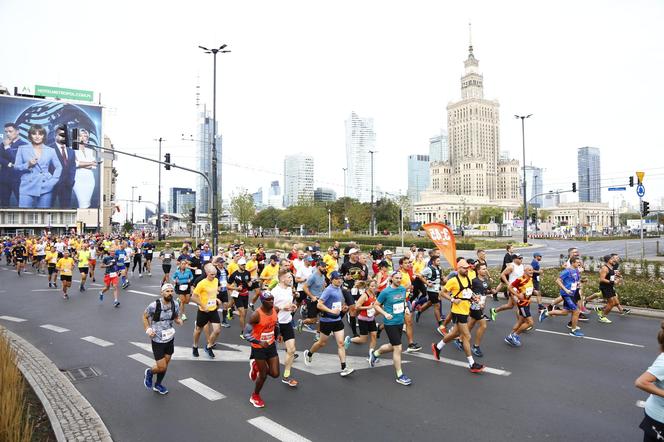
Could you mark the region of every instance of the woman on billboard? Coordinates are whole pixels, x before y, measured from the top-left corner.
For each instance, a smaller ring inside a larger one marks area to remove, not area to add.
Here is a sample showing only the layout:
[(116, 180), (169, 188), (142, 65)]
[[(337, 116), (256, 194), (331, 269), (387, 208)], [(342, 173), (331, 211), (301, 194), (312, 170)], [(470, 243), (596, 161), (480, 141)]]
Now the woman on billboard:
[(35, 124), (28, 130), (28, 140), (30, 144), (21, 146), (17, 151), (15, 169), (20, 175), (19, 208), (50, 208), (52, 203), (52, 194), (54, 186), (58, 183), (63, 167), (57, 157), (55, 150), (45, 145), (46, 131), (42, 125)]
[(75, 183), (73, 189), (78, 202), (78, 208), (89, 208), (91, 204), (91, 200), (95, 187), (96, 181), (94, 172), (97, 168), (96, 155), (94, 149), (87, 147), (89, 139), (89, 132), (85, 129), (79, 129), (80, 139), (79, 150), (76, 151), (76, 164)]

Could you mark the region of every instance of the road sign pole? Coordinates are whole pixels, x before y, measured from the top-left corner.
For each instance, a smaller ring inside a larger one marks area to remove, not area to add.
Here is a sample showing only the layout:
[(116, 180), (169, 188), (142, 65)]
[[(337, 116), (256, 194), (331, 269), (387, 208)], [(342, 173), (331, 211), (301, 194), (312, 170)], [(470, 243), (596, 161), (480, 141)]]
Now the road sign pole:
[(640, 221), (640, 228), (641, 250), (641, 260), (643, 263), (644, 259), (644, 236), (643, 232), (644, 226), (643, 220), (642, 199), (643, 198), (639, 197), (639, 201)]

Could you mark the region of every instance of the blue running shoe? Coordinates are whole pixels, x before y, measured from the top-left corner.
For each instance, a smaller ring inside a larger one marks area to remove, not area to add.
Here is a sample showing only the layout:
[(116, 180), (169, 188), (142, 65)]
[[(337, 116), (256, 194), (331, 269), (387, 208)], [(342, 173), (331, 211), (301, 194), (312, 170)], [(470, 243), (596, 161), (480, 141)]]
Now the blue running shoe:
[(514, 341), (513, 340), (512, 335), (509, 335), (505, 337), (504, 340), (508, 345), (515, 347), (516, 345)]
[(480, 358), (484, 356), (479, 346), (475, 346), (473, 345), (471, 350), (473, 355)]
[(346, 336), (344, 340), (344, 344), (343, 344), (345, 349), (348, 349), (350, 346), (351, 342), (351, 338), (350, 336)]
[(396, 377), (396, 382), (402, 385), (403, 385), (407, 386), (412, 384), (412, 380), (409, 378), (404, 374), (402, 374), (402, 375), (397, 378)]
[(169, 391), (166, 387), (161, 384), (155, 384), (152, 389), (153, 389), (153, 391), (157, 392), (162, 395), (164, 395), (168, 393)]
[(144, 377), (144, 385), (146, 389), (151, 390), (153, 387), (152, 380), (153, 382), (153, 375), (150, 368), (149, 368), (145, 370)]
[(581, 330), (581, 329), (577, 327), (577, 328), (569, 332), (570, 335), (576, 337), (584, 337), (585, 335)]
[(513, 334), (512, 337), (512, 339), (516, 347), (520, 347), (521, 345), (520, 337), (517, 335)]
[(374, 351), (370, 351), (369, 359), (369, 363), (371, 367), (375, 367), (376, 362), (378, 361), (379, 357), (375, 356)]
[(453, 341), (455, 346), (459, 351), (463, 351), (463, 346), (462, 342), (458, 339), (454, 339), (454, 341)]
[(545, 310), (540, 311), (539, 316), (539, 322), (541, 322), (547, 318), (548, 316), (548, 310), (544, 309)]
[(101, 290), (99, 293), (99, 301), (100, 303), (103, 302), (104, 298), (104, 294)]

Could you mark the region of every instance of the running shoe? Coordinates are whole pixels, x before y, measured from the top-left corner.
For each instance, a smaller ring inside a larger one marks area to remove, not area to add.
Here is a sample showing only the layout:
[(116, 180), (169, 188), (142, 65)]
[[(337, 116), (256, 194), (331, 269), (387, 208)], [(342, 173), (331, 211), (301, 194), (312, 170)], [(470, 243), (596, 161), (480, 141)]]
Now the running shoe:
[(504, 341), (509, 345), (515, 347), (517, 346), (511, 334), (504, 338)]
[(197, 347), (192, 347), (192, 356), (195, 357), (199, 357), (199, 351)]
[(99, 301), (102, 302), (103, 302), (104, 298), (104, 296), (103, 292), (100, 291), (99, 294)]
[(310, 325), (308, 324), (303, 324), (303, 330), (305, 330), (309, 332), (315, 333), (316, 331), (317, 330)]
[(621, 315), (621, 316), (625, 316), (629, 314), (631, 311), (631, 309), (627, 308), (623, 308)]
[(232, 326), (226, 322), (222, 322), (221, 325), (224, 328), (229, 328)]
[(116, 309), (117, 308), (120, 306), (120, 302), (118, 301), (114, 301), (113, 305)]
[(585, 336), (581, 329), (577, 327), (577, 328), (569, 332), (570, 335), (576, 337), (583, 337)]
[(147, 368), (144, 373), (144, 386), (145, 386), (147, 390), (151, 390), (153, 386), (152, 382), (153, 380), (153, 376), (152, 372), (150, 368)]
[(582, 314), (587, 315), (591, 314), (590, 313), (590, 312), (586, 307), (585, 305), (581, 306), (580, 305), (580, 310)]
[(250, 359), (249, 363), (250, 367), (249, 373), (249, 377), (251, 381), (256, 381), (257, 378), (259, 373), (258, 365), (254, 359)]
[(350, 336), (346, 336), (343, 344), (345, 349), (348, 349), (350, 346), (351, 342), (351, 338)]
[(479, 346), (477, 346), (473, 345), (471, 349), (473, 355), (477, 357), (482, 357), (484, 356)]
[(604, 316), (600, 316), (598, 319), (598, 322), (603, 323), (609, 324), (613, 322), (612, 321), (608, 319), (608, 318)]
[(282, 383), (294, 388), (298, 386), (298, 381), (295, 380), (291, 378), (282, 378)]
[(316, 333), (313, 338), (313, 339), (314, 342), (318, 342), (320, 338), (320, 334), (318, 333)]
[(208, 355), (210, 359), (211, 358), (214, 359), (215, 357), (213, 350), (206, 345), (205, 347), (205, 351)]
[(182, 319), (183, 321), (187, 321), (188, 318), (187, 318), (186, 314), (182, 314)]
[(454, 344), (458, 351), (463, 351), (463, 345), (460, 339), (454, 339)]
[(340, 376), (345, 377), (349, 375), (354, 372), (354, 369), (349, 367), (350, 366), (346, 366), (340, 373)]
[(517, 346), (521, 346), (521, 343), (520, 336), (515, 334), (512, 334), (512, 338), (516, 345)]
[(242, 340), (246, 340), (245, 336), (243, 335), (245, 334), (240, 334), (240, 339)]
[(404, 374), (402, 374), (402, 375), (397, 378), (396, 377), (396, 382), (402, 385), (403, 385), (407, 386), (412, 384), (412, 380), (409, 378)]
[(444, 325), (440, 325), (440, 326), (436, 328), (437, 332), (442, 336), (444, 337), (447, 333), (447, 331)]
[(374, 367), (377, 362), (379, 358), (377, 355), (376, 357), (373, 350), (370, 350), (369, 355), (369, 363), (371, 367)]
[(233, 318), (233, 316), (232, 309), (228, 309), (227, 314), (227, 320), (232, 320)]
[[(415, 313), (415, 317), (416, 323), (419, 323), (420, 317), (421, 315), (421, 311), (418, 309)], [(397, 380), (398, 382), (398, 379)]]
[(437, 344), (436, 343), (432, 343), (431, 345), (432, 353), (434, 357), (436, 360), (440, 360), (440, 349), (437, 348)]
[(567, 328), (571, 330), (572, 330), (573, 326), (572, 328), (572, 324), (570, 320), (567, 324)]
[(63, 294), (63, 298), (64, 300), (68, 300), (69, 298), (68, 294)]
[(312, 357), (308, 349), (303, 352), (304, 360), (304, 362), (306, 366), (311, 366), (312, 361)]
[(548, 310), (544, 310), (540, 312), (539, 317), (539, 322), (541, 322), (545, 320), (548, 316)]
[(153, 389), (153, 391), (157, 392), (162, 395), (166, 395), (169, 391), (166, 387), (161, 384), (155, 384), (152, 389)]
[(406, 353), (411, 353), (420, 351), (423, 348), (417, 343), (414, 342), (409, 344), (406, 350)]
[(495, 308), (491, 308), (490, 311), (490, 315), (491, 321), (495, 321), (497, 314), (496, 310)]
[(264, 402), (258, 394), (253, 393), (250, 398), (250, 402), (254, 407), (258, 408), (262, 408), (266, 407)]
[(296, 329), (298, 332), (302, 332), (303, 326), (303, 320), (301, 319), (299, 319), (297, 324)]
[(580, 313), (579, 316), (578, 320), (580, 321), (584, 321), (584, 322), (589, 320), (588, 316), (583, 313)]
[(469, 368), (469, 370), (473, 373), (481, 373), (484, 369), (485, 368), (483, 365), (476, 362), (474, 362)]
[(594, 307), (595, 312), (599, 315), (603, 315), (603, 308), (600, 306), (598, 305)]

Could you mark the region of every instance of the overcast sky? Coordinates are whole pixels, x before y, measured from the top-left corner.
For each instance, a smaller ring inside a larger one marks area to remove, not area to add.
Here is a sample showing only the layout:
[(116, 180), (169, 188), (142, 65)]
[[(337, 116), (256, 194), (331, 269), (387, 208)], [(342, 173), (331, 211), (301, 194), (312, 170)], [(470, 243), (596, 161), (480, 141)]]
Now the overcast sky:
[[(194, 2), (1, 0), (2, 31), (0, 84), (11, 87), (41, 84), (96, 91), (105, 107), (104, 131), (118, 148), (157, 158), (156, 138), (165, 137), (164, 152), (170, 152), (174, 163), (196, 167), (196, 144), (181, 140), (181, 134), (196, 134), (196, 85), (200, 81), (201, 103), (212, 104), (212, 56), (203, 54), (198, 45), (211, 47), (225, 43), (232, 52), (218, 57), (218, 117), (223, 138), (223, 195), (244, 186), (251, 192), (275, 179), (282, 181), (284, 154), (308, 151), (315, 157), (315, 186), (333, 187), (342, 194), (345, 153), (344, 121), (352, 111), (375, 119), (377, 184), (382, 190), (405, 193), (407, 182), (406, 155), (428, 152), (428, 139), (447, 126), (446, 104), (460, 98), (460, 81), (468, 45), (468, 21), (472, 21), (473, 45), (484, 77), (485, 97), (500, 100), (501, 148), (521, 160), (521, 127), (513, 114), (533, 113), (526, 127), (527, 163), (545, 168), (544, 190), (567, 189), (577, 180), (576, 155), (578, 146), (597, 146), (601, 151), (603, 184), (625, 184), (629, 175), (640, 169), (645, 171), (646, 198), (657, 204), (664, 195), (664, 144), (661, 128), (664, 121), (664, 2), (657, 0), (535, 2), (531, 1), (415, 2), (371, 1), (198, 1)], [(145, 200), (157, 200), (157, 166), (120, 157), (118, 197), (129, 198), (134, 185)], [(163, 197), (166, 202), (168, 187), (196, 187), (192, 174), (172, 171), (163, 174)], [(636, 202), (633, 188), (623, 195)], [(604, 192), (605, 202), (615, 195)]]

